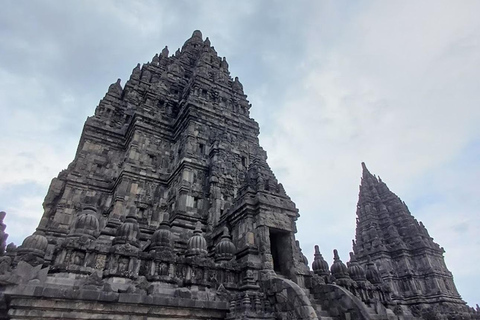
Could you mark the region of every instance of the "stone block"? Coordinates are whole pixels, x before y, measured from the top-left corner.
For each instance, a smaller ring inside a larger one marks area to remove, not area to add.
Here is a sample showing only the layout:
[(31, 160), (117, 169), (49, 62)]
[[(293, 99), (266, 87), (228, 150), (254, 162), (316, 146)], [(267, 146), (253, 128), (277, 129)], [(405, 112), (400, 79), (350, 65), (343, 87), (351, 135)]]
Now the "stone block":
[(100, 298), (101, 292), (100, 290), (85, 290), (85, 289), (79, 291), (79, 299), (88, 300), (97, 300)]
[(119, 293), (118, 295), (118, 293), (101, 291), (101, 292), (98, 298), (99, 301), (113, 302), (118, 300)]

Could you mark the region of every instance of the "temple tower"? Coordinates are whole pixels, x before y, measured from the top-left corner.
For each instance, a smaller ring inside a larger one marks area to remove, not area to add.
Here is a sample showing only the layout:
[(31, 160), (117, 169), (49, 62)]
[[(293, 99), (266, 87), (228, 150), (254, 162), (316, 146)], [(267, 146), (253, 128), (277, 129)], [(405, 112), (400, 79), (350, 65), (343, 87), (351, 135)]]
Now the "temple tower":
[(447, 269), (443, 255), (444, 251), (430, 236), (422, 222), (418, 222), (411, 214), (407, 206), (400, 198), (390, 191), (384, 182), (370, 173), (364, 163), (362, 163), (363, 171), (360, 188), (357, 210), (356, 240), (352, 243), (356, 259), (365, 266), (369, 259), (376, 264), (382, 278), (390, 287), (392, 291), (392, 298), (402, 304), (412, 305), (445, 303), (464, 305), (453, 281), (452, 273)]
[[(312, 273), (295, 237), (298, 210), (268, 165), (266, 153), (258, 143), (259, 126), (249, 115), (250, 105), (239, 80), (230, 76), (226, 59), (219, 56), (207, 37), (203, 39), (199, 30), (171, 56), (167, 46), (149, 62), (137, 65), (123, 87), (119, 79), (111, 85), (92, 116), (86, 120), (75, 157), (71, 164), (53, 179), (43, 205), (44, 211), (37, 230), (17, 248), (12, 244), (6, 245), (4, 213), (0, 213), (0, 319), (124, 319), (240, 319), (261, 320), (290, 319), (294, 320), (397, 319), (391, 297), (382, 280), (392, 285), (396, 301), (406, 304), (442, 302), (462, 305), (451, 275), (445, 266), (441, 250), (410, 214), (404, 204), (364, 167), (358, 211), (357, 241), (354, 245), (355, 254), (345, 266), (336, 250), (331, 270), (316, 246)], [(413, 319), (407, 309), (402, 319)], [(381, 268), (379, 272), (370, 258)]]
[(296, 281), (303, 282), (303, 275), (308, 275), (308, 268), (302, 260), (294, 235), (298, 211), (277, 180), (266, 162), (267, 155), (258, 142), (259, 126), (249, 115), (250, 106), (239, 79), (230, 77), (227, 60), (219, 57), (207, 38), (203, 39), (200, 31), (195, 31), (179, 50), (170, 55), (167, 47), (153, 57), (152, 61), (134, 68), (129, 79), (122, 88), (120, 79), (111, 85), (92, 116), (86, 121), (74, 161), (53, 180), (44, 203), (44, 213), (38, 228), (49, 240), (46, 260), (54, 259), (55, 244), (61, 243), (74, 227), (86, 207), (91, 208), (92, 216), (98, 220), (99, 235), (96, 242), (107, 248), (129, 216), (139, 226), (138, 246), (148, 242), (166, 216), (169, 220), (174, 250), (181, 252), (187, 248), (187, 242), (197, 225), (203, 232), (212, 258), (215, 246), (221, 241), (225, 228), (238, 252), (234, 252), (238, 260), (253, 265), (255, 269), (274, 271)]

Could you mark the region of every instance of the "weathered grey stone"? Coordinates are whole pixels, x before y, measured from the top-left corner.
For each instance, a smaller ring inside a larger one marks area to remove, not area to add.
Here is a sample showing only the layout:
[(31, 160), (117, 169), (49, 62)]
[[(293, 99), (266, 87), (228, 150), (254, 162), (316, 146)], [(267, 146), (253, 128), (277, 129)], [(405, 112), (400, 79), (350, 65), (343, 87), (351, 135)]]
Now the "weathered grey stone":
[[(330, 275), (327, 264), (316, 247), (312, 273), (295, 237), (298, 211), (268, 165), (266, 153), (258, 143), (259, 126), (249, 115), (250, 105), (238, 78), (230, 76), (226, 59), (218, 56), (208, 38), (204, 41), (200, 31), (196, 31), (172, 57), (166, 47), (149, 62), (135, 67), (123, 88), (120, 79), (111, 85), (92, 116), (86, 121), (74, 161), (53, 180), (44, 202), (44, 212), (36, 232), (27, 238), (19, 248), (6, 244), (4, 213), (0, 212), (0, 310), (0, 318), (115, 319), (289, 319), (395, 319), (394, 308), (406, 320), (411, 314), (403, 297), (421, 306), (414, 310), (418, 316), (431, 313), (426, 307), (444, 302), (441, 313), (469, 311), (469, 318), (479, 319), (480, 312), (467, 310), (455, 289), (451, 275), (444, 266), (441, 248), (429, 237), (425, 228), (410, 215), (405, 205), (365, 168), (359, 200), (357, 238), (351, 260), (346, 267), (336, 253)], [(419, 255), (424, 255), (428, 261), (419, 263)], [(416, 269), (410, 265), (421, 265), (422, 270)], [(371, 255), (374, 262), (366, 262)]]

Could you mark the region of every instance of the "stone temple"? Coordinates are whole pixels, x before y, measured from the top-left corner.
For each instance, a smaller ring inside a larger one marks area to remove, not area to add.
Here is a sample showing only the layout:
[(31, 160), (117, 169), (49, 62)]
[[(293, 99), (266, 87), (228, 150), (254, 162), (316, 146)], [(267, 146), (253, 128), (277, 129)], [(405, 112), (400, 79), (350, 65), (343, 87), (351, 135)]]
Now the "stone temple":
[(344, 265), (335, 249), (333, 265), (329, 266), (316, 246), (311, 269), (295, 238), (298, 210), (267, 164), (267, 155), (258, 143), (259, 126), (249, 115), (250, 105), (239, 80), (230, 76), (226, 59), (219, 57), (207, 38), (197, 31), (171, 56), (166, 47), (149, 62), (135, 67), (128, 81), (122, 87), (119, 80), (111, 85), (92, 116), (86, 120), (74, 161), (53, 180), (43, 205), (44, 213), (34, 234), (26, 238), (20, 246), (6, 245), (5, 223), (0, 223), (0, 319), (266, 319), (480, 319), (480, 310), (468, 307), (459, 294), (443, 259), (443, 250), (429, 235), (425, 227), (411, 215), (406, 205), (364, 166), (357, 210), (357, 229), (350, 260)]

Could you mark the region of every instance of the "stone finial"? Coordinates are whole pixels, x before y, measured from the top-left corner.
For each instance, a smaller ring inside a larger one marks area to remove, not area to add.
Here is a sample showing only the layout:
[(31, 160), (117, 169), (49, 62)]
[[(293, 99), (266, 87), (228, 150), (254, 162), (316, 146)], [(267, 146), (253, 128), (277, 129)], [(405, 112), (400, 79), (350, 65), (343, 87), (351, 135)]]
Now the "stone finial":
[(373, 177), (373, 176), (370, 172), (366, 166), (365, 162), (363, 162), (361, 163), (362, 169), (362, 178)]
[(140, 247), (139, 239), (140, 235), (140, 231), (136, 216), (132, 211), (127, 216), (124, 222), (120, 226), (117, 230), (116, 235), (113, 241), (113, 245), (120, 244), (129, 244), (136, 247)]
[(372, 261), (369, 255), (368, 257), (367, 264), (366, 277), (369, 282), (373, 284), (380, 284), (383, 282), (381, 277), (375, 265)]
[(29, 249), (36, 250), (44, 252), (46, 249), (48, 245), (48, 241), (43, 231), (39, 231), (37, 230), (30, 236), (26, 238), (25, 239), (22, 244), (21, 248), (24, 249)]
[(357, 262), (355, 255), (353, 252), (349, 252), (350, 260), (350, 261), (354, 261)]
[(123, 90), (120, 83), (121, 83), (121, 79), (117, 79), (117, 81), (109, 86), (108, 93), (110, 95), (119, 98), (121, 97)]
[(152, 250), (157, 249), (171, 249), (173, 246), (173, 241), (172, 234), (169, 223), (169, 213), (164, 213), (162, 222), (161, 222), (159, 227), (152, 236), (150, 249), (151, 248)]
[(211, 43), (208, 37), (207, 36), (204, 42), (204, 45), (208, 47), (212, 46), (211, 45)]
[(6, 212), (2, 211), (0, 213), (0, 256), (4, 255), (6, 246), (6, 242), (9, 234), (5, 233), (6, 226), (3, 221), (6, 215)]
[(24, 260), (33, 266), (36, 266), (44, 263), (44, 258), (48, 244), (48, 240), (45, 236), (44, 232), (37, 230), (31, 235), (24, 239), (23, 243), (17, 250), (17, 255), (20, 260)]
[(99, 232), (99, 222), (96, 216), (96, 211), (95, 207), (91, 206), (85, 206), (81, 213), (77, 218), (69, 235), (70, 237), (79, 236), (77, 237), (85, 236), (90, 239), (94, 239), (98, 236)]
[(164, 224), (169, 225), (170, 214), (168, 212), (164, 212), (163, 215), (163, 216), (161, 224)]
[(243, 93), (243, 86), (240, 82), (238, 78), (239, 77), (235, 77), (233, 84), (233, 89), (238, 92)]
[(17, 246), (12, 242), (8, 244), (6, 248), (6, 252), (8, 253), (15, 252), (17, 250)]
[(368, 170), (366, 166), (365, 162), (361, 162), (362, 169), (368, 171)]
[(227, 61), (225, 57), (223, 57), (221, 63), (221, 65), (223, 69), (228, 70), (229, 66)]
[(356, 281), (364, 281), (366, 280), (366, 276), (365, 271), (362, 266), (359, 265), (353, 252), (350, 252), (350, 260), (348, 264), (348, 272), (351, 278)]
[(335, 262), (340, 261), (341, 261), (339, 257), (337, 249), (335, 249), (333, 250), (334, 256), (334, 260)]
[(193, 256), (197, 255), (202, 256), (206, 255), (208, 253), (207, 248), (207, 244), (205, 239), (202, 234), (201, 226), (201, 222), (197, 221), (193, 236), (188, 240), (187, 246), (187, 250), (186, 255), (189, 256)]
[(159, 57), (158, 53), (157, 55), (156, 53), (152, 59), (152, 64), (154, 65), (158, 65), (160, 60)]
[(299, 263), (300, 262), (304, 264), (308, 267), (308, 259), (303, 253), (300, 244), (299, 240), (295, 240), (296, 246), (298, 250), (299, 256), (298, 254), (299, 259)]
[[(190, 51), (196, 49), (194, 48), (201, 49), (202, 46), (203, 48), (203, 43), (202, 34), (199, 30), (195, 30), (192, 35), (192, 37), (187, 40), (182, 47), (181, 52), (184, 52), (184, 50)], [(177, 56), (177, 53), (175, 53), (175, 56)]]
[(330, 273), (328, 264), (324, 259), (321, 253), (320, 254), (319, 246), (315, 244), (314, 249), (314, 260), (312, 263), (312, 269), (316, 275), (325, 276)]
[(216, 245), (215, 250), (215, 260), (218, 262), (231, 260), (234, 256), (236, 252), (236, 248), (232, 241), (227, 227), (224, 227), (222, 236), (220, 242)]
[(348, 272), (348, 270), (346, 266), (341, 260), (336, 249), (333, 250), (334, 256), (334, 262), (331, 267), (330, 270), (333, 276), (337, 279), (347, 278), (349, 277)]
[(200, 221), (197, 221), (195, 225), (194, 234), (202, 234), (202, 230), (201, 227), (202, 225)]
[(139, 80), (141, 75), (141, 66), (139, 62), (136, 67), (132, 70), (132, 75), (131, 73), (130, 79)]
[(169, 53), (168, 46), (165, 46), (163, 50), (161, 52), (160, 57), (164, 58), (168, 58)]
[(191, 38), (198, 38), (202, 39), (203, 38), (202, 34), (200, 30), (195, 30), (193, 33)]

